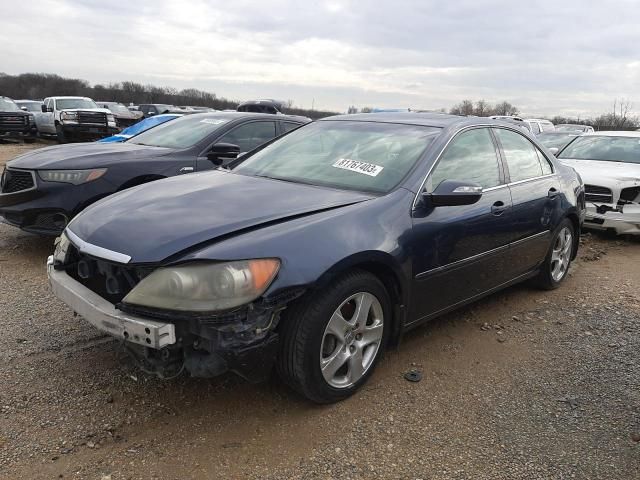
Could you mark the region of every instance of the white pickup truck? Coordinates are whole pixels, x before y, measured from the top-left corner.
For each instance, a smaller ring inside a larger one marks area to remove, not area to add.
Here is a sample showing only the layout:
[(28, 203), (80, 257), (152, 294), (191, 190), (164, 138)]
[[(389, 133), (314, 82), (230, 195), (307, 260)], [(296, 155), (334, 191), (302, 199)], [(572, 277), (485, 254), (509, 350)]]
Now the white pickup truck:
[(119, 131), (113, 114), (107, 109), (98, 107), (93, 100), (87, 97), (56, 96), (47, 98), (43, 101), (42, 113), (34, 115), (39, 134), (45, 135), (55, 135), (60, 143), (82, 139), (87, 140), (95, 140), (115, 134)]

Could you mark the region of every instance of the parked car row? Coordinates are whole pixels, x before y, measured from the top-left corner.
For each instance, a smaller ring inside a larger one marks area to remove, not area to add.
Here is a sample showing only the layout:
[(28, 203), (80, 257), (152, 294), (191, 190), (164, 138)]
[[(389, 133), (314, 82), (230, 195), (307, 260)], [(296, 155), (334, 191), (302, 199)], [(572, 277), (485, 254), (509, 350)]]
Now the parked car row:
[(585, 187), (574, 169), (559, 162), (543, 145), (512, 122), (421, 113), (390, 113), (335, 116), (311, 123), (306, 118), (262, 113), (218, 112), (178, 116), (122, 142), (62, 145), (30, 152), (8, 162), (0, 183), (0, 213), (8, 223), (38, 234), (62, 234), (47, 269), (54, 293), (95, 327), (124, 341), (127, 350), (145, 370), (167, 378), (185, 371), (196, 377), (211, 377), (230, 370), (253, 382), (267, 378), (274, 367), (291, 387), (314, 401), (324, 403), (347, 398), (367, 381), (387, 345), (397, 343), (402, 335), (423, 322), (519, 281), (531, 280), (543, 288), (557, 288), (563, 281), (576, 252), (585, 210)]
[(11, 99), (7, 97), (0, 96), (0, 139), (21, 139), (27, 142), (34, 142), (37, 134), (35, 119), (33, 113), (24, 111)]
[(0, 213), (6, 222), (30, 232), (58, 236), (76, 214), (103, 197), (140, 184), (177, 175), (203, 171), (226, 165), (239, 156), (307, 122), (304, 117), (219, 112), (221, 113), (187, 115), (169, 114), (152, 117), (141, 122), (157, 125), (137, 134), (138, 124), (131, 127), (135, 135), (127, 139), (128, 134), (119, 134), (105, 142), (73, 144), (49, 147), (32, 151), (8, 163), (4, 172), (0, 194)]

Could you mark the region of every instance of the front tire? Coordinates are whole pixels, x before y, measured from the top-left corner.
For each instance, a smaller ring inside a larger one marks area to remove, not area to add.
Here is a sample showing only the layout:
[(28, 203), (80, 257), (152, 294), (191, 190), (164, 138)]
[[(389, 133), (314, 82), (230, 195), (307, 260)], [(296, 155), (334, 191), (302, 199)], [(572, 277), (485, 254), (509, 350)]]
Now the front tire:
[(564, 219), (554, 233), (549, 251), (545, 259), (538, 277), (536, 277), (535, 282), (538, 287), (547, 290), (557, 289), (565, 279), (567, 275), (572, 259), (576, 238), (573, 223), (568, 219)]
[(62, 125), (58, 124), (56, 124), (56, 135), (58, 143), (63, 144), (68, 142), (68, 139), (63, 129)]
[(389, 296), (382, 282), (372, 274), (362, 271), (354, 271), (341, 277), (327, 288), (299, 301), (284, 315), (280, 330), (281, 344), (277, 367), (281, 378), (291, 387), (312, 401), (319, 403), (331, 403), (347, 398), (357, 391), (369, 378), (383, 353), (391, 326), (391, 310)]

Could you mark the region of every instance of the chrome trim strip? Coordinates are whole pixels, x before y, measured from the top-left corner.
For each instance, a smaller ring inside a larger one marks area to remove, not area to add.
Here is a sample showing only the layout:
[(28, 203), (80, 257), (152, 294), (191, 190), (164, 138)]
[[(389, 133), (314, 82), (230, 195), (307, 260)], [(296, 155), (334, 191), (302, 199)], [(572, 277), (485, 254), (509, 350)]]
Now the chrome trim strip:
[(508, 184), (503, 184), (494, 187), (486, 188), (488, 189), (483, 189), (482, 193), (494, 191), (509, 187), (508, 186)]
[(433, 269), (422, 272), (416, 275), (414, 279), (419, 280), (429, 275), (437, 273), (466, 263), (470, 263), (481, 258), (507, 249), (512, 246), (516, 246), (530, 240), (550, 234), (548, 230), (524, 238), (500, 247), (465, 258)]
[(540, 176), (514, 182), (507, 184), (508, 186), (512, 186), (526, 183), (554, 176), (558, 175), (555, 173), (550, 173), (552, 174), (548, 174)]
[(545, 230), (545, 231), (526, 237), (516, 241), (509, 244), (511, 246), (516, 246), (526, 242), (530, 240), (537, 239), (535, 238), (546, 236), (551, 234), (551, 230)]
[(415, 277), (416, 280), (420, 280), (426, 276), (458, 266), (466, 263), (470, 263), (476, 260), (489, 255), (505, 250), (509, 248), (509, 244), (503, 246), (468, 257), (436, 268), (419, 273)]
[(119, 263), (125, 264), (130, 262), (131, 257), (125, 254), (106, 249), (89, 243), (83, 240), (74, 233), (69, 228), (65, 228), (65, 233), (69, 239), (80, 252), (103, 259)]

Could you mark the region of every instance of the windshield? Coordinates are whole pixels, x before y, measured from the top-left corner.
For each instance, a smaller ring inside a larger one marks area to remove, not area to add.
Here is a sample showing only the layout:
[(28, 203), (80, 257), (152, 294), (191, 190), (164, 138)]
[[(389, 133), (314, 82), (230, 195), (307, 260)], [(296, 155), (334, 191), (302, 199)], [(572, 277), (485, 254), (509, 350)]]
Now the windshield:
[(198, 115), (186, 116), (177, 120), (159, 126), (138, 135), (129, 141), (131, 143), (152, 146), (179, 149), (189, 148), (203, 140), (229, 121), (229, 118), (207, 116), (203, 118), (203, 114)]
[(548, 148), (556, 148), (560, 149), (566, 145), (579, 135), (575, 133), (563, 133), (559, 134), (549, 133), (544, 133), (537, 136), (537, 140), (541, 143)]
[(126, 136), (133, 136), (145, 131), (155, 126), (166, 122), (175, 118), (177, 118), (181, 115), (159, 115), (147, 118), (123, 130), (119, 135)]
[(427, 147), (440, 132), (441, 128), (386, 123), (343, 121), (320, 121), (298, 129), (253, 155), (234, 169), (235, 173), (302, 183), (378, 193), (385, 193), (397, 186), (415, 164)]
[(131, 116), (131, 112), (124, 106), (120, 104), (104, 104), (106, 108), (110, 110), (112, 113), (117, 114), (129, 116)]
[(39, 112), (41, 111), (42, 103), (38, 102), (15, 102), (17, 103), (19, 107), (25, 107), (28, 111), (35, 112)]
[(93, 109), (98, 108), (96, 104), (92, 100), (80, 98), (75, 98), (71, 99), (56, 99), (56, 109), (60, 110), (65, 109), (86, 109), (88, 108)]
[(557, 158), (583, 160), (591, 160), (634, 163), (640, 164), (640, 137), (594, 136), (584, 136), (577, 139), (566, 147)]
[(6, 99), (0, 98), (0, 111), (5, 111), (11, 112), (20, 111), (20, 109), (13, 101)]

